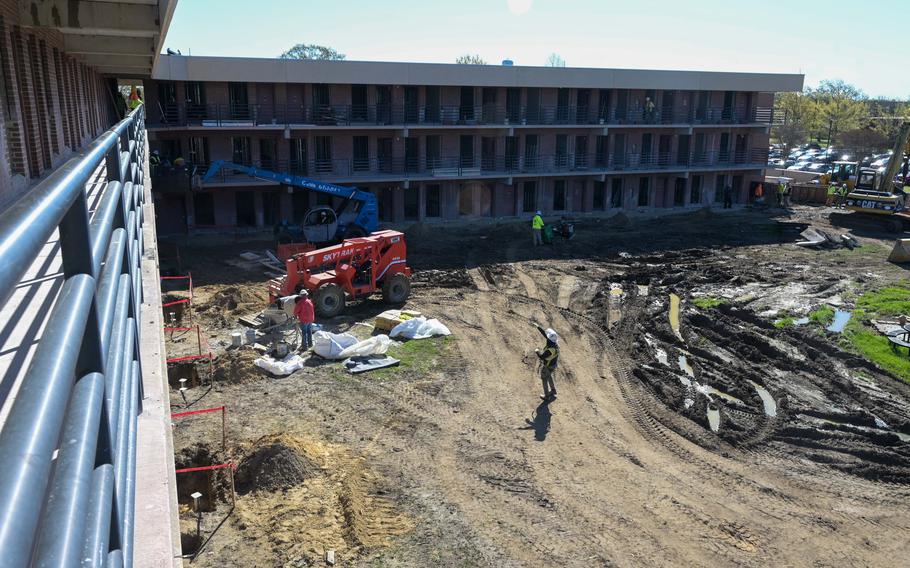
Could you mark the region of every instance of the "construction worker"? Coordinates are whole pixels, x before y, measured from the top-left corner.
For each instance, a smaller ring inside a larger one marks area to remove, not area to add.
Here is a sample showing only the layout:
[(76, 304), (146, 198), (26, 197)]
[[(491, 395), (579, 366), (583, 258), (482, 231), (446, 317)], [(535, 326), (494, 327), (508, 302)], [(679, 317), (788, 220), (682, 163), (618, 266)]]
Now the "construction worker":
[(534, 246), (542, 245), (542, 232), (545, 224), (543, 220), (541, 211), (537, 210), (532, 220), (532, 224), (533, 242)]
[(558, 336), (557, 332), (551, 328), (544, 329), (538, 325), (536, 327), (546, 340), (546, 347), (542, 350), (534, 350), (541, 362), (541, 376), (544, 394), (540, 398), (546, 401), (555, 399), (557, 395), (553, 376), (556, 371), (559, 357)]
[(309, 349), (313, 345), (312, 334), (312, 326), (315, 320), (314, 306), (312, 301), (309, 299), (307, 290), (301, 290), (297, 297), (294, 309), (294, 314), (297, 318), (300, 326), (301, 338), (300, 351), (303, 352)]
[(130, 90), (128, 105), (129, 109), (132, 110), (138, 107), (141, 103), (141, 101), (136, 87), (134, 85)]
[(778, 184), (777, 193), (777, 203), (779, 207), (784, 207), (784, 197), (786, 189), (786, 184), (784, 180), (780, 179)]
[(785, 184), (784, 191), (784, 208), (791, 208), (791, 203), (790, 199), (792, 188), (789, 182)]
[(732, 208), (732, 186), (728, 184), (723, 187), (723, 208), (725, 209)]
[(843, 208), (845, 204), (846, 198), (849, 192), (849, 189), (846, 183), (842, 183), (837, 196), (837, 201), (836, 206), (839, 208)]
[(646, 97), (644, 107), (645, 122), (650, 123), (654, 121), (655, 103), (649, 98), (651, 97)]
[(832, 182), (829, 186), (827, 190), (826, 201), (826, 206), (830, 206), (834, 205), (838, 192), (838, 188), (837, 184)]

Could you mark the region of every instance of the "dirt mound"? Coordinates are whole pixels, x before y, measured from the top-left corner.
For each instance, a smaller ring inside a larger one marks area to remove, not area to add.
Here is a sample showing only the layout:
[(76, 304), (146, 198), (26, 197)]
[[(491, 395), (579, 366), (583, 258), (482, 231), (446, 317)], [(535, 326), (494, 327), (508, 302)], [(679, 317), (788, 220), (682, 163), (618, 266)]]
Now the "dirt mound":
[(463, 269), (439, 270), (434, 270), (423, 270), (414, 274), (412, 278), (412, 284), (419, 286), (450, 288), (474, 288), (474, 283), (467, 271)]
[(257, 352), (249, 348), (241, 348), (234, 350), (227, 351), (215, 359), (213, 371), (213, 382), (218, 383), (242, 383), (254, 379), (269, 376), (266, 372), (253, 364), (254, 360), (260, 356)]
[(624, 228), (629, 227), (633, 224), (631, 220), (625, 213), (620, 212), (610, 217), (605, 220), (605, 225), (613, 227), (620, 227)]
[(237, 490), (241, 495), (254, 491), (281, 491), (289, 489), (302, 483), (307, 479), (319, 473), (319, 466), (293, 448), (280, 441), (272, 440), (267, 440), (264, 445), (256, 444), (254, 451), (243, 460), (238, 467), (236, 476)]
[(261, 310), (267, 302), (267, 292), (265, 284), (248, 285), (250, 286), (233, 286), (223, 287), (211, 286), (197, 287), (194, 292), (194, 310), (208, 328), (220, 328), (236, 326), (236, 317)]

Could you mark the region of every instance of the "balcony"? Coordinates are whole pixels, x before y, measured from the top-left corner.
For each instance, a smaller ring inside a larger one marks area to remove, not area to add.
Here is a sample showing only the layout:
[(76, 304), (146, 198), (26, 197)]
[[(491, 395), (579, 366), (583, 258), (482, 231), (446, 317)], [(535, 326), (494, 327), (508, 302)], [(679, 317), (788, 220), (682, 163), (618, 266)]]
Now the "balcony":
[[(679, 155), (675, 153), (627, 153), (615, 155), (575, 154), (509, 156), (500, 155), (477, 158), (445, 157), (427, 159), (394, 157), (390, 158), (309, 160), (305, 163), (277, 161), (250, 165), (336, 183), (381, 182), (412, 180), (440, 180), (458, 178), (502, 178), (513, 177), (611, 175), (630, 173), (650, 173), (723, 170), (736, 169), (765, 169), (767, 161), (767, 149), (762, 147), (739, 151), (709, 151)], [(250, 185), (250, 178), (244, 174), (223, 170), (205, 184), (200, 184), (199, 176), (194, 177), (194, 185), (206, 187)], [(199, 173), (207, 169), (203, 166), (198, 166)]]
[(157, 128), (306, 128), (343, 127), (351, 129), (385, 127), (441, 128), (446, 127), (522, 127), (671, 126), (770, 125), (773, 117), (772, 108), (718, 107), (697, 108), (693, 110), (671, 109), (599, 109), (593, 106), (506, 106), (491, 104), (467, 106), (461, 105), (327, 105), (305, 106), (301, 105), (217, 104), (176, 104), (163, 106), (149, 117), (149, 126)]

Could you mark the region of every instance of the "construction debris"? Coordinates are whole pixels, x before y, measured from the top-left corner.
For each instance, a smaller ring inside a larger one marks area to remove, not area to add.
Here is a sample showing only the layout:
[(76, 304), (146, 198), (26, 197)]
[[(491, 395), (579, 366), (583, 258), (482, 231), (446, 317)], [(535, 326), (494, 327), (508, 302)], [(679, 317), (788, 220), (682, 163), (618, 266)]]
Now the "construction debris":
[(352, 374), (359, 374), (368, 371), (397, 366), (401, 361), (389, 356), (372, 355), (364, 357), (353, 357), (344, 361), (343, 365), (348, 372)]
[(903, 263), (910, 262), (910, 239), (898, 239), (895, 244), (887, 260), (893, 263)]
[(408, 339), (424, 339), (436, 336), (446, 336), (451, 335), (451, 331), (443, 324), (436, 319), (428, 320), (423, 316), (405, 321), (399, 324), (392, 329), (389, 336), (395, 338), (402, 337)]

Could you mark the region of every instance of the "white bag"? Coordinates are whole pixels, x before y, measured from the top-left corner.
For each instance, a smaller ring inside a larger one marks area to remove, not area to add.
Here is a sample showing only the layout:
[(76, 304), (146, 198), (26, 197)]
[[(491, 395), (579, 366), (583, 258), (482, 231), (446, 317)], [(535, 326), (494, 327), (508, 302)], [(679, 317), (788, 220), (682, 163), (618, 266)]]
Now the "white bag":
[(346, 333), (342, 334), (338, 334), (322, 331), (317, 331), (313, 333), (313, 349), (316, 354), (327, 359), (338, 359), (341, 352), (345, 349), (358, 343), (358, 339), (354, 336)]
[(427, 320), (423, 315), (403, 322), (394, 327), (390, 332), (390, 336), (394, 338), (399, 337), (403, 337), (409, 339), (423, 339), (435, 336), (446, 336), (451, 335), (450, 330), (443, 324), (436, 319)]
[(388, 351), (391, 341), (387, 335), (381, 334), (369, 338), (344, 349), (337, 358), (344, 359), (351, 357), (360, 357), (372, 355), (379, 355), (384, 354)]
[(261, 357), (254, 360), (254, 365), (261, 368), (274, 375), (279, 376), (286, 376), (304, 367), (304, 359), (297, 354), (291, 353), (286, 356), (283, 360), (278, 360), (268, 356)]

